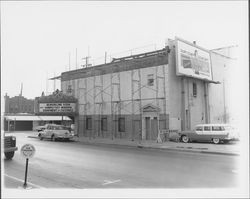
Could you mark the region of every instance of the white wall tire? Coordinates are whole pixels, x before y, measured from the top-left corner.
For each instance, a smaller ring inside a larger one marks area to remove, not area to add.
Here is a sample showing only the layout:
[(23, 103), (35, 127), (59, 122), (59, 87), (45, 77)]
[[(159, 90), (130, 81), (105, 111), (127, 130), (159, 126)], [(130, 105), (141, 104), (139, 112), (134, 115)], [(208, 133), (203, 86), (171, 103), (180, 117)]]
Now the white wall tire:
[(219, 144), (220, 143), (220, 139), (218, 138), (213, 138), (212, 140), (214, 144)]
[(184, 134), (181, 138), (181, 141), (185, 143), (188, 143), (189, 142), (189, 138), (185, 135)]

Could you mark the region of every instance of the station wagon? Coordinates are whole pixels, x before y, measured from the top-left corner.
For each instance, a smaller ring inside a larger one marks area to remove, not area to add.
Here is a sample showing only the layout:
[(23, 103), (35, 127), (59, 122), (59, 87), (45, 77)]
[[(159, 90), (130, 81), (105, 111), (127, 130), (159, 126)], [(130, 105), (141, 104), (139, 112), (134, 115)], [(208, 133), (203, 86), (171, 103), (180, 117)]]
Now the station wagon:
[(214, 144), (218, 144), (222, 142), (225, 143), (227, 143), (232, 140), (236, 140), (239, 139), (231, 125), (225, 124), (200, 124), (202, 125), (197, 125), (193, 131), (183, 131), (179, 134), (180, 136), (180, 140), (185, 143), (194, 141), (209, 142), (213, 142)]

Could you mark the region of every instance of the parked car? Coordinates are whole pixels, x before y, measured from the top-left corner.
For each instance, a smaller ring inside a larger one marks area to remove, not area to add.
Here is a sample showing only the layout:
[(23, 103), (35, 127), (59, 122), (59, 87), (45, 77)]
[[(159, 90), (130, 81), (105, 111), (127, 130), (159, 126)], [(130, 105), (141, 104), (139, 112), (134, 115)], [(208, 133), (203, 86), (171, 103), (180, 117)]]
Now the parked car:
[(38, 132), (45, 130), (43, 129), (45, 129), (45, 125), (43, 126), (38, 126), (33, 129)]
[(183, 131), (179, 133), (180, 136), (180, 140), (185, 143), (194, 141), (211, 142), (211, 140), (214, 144), (218, 144), (222, 142), (225, 143), (227, 143), (233, 140), (238, 140), (239, 138), (233, 127), (228, 124), (200, 124), (202, 125), (197, 125), (193, 131)]
[(4, 136), (4, 152), (6, 159), (12, 159), (14, 156), (16, 150), (18, 150), (18, 148), (16, 146), (16, 137), (14, 136)]
[(38, 136), (40, 139), (41, 140), (45, 138), (51, 139), (52, 141), (56, 141), (58, 139), (68, 140), (72, 139), (74, 135), (68, 130), (68, 128), (62, 125), (50, 124), (46, 124), (44, 130), (39, 132)]

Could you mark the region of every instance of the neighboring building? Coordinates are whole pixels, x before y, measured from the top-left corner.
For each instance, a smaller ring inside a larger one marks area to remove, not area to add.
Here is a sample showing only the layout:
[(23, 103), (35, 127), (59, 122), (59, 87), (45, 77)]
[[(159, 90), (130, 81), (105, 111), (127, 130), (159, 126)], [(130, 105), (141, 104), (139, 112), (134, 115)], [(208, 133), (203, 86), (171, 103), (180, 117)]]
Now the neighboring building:
[[(39, 112), (39, 104), (44, 105), (49, 100), (50, 103), (56, 102), (59, 98), (61, 102), (65, 101), (69, 103), (68, 98), (75, 103), (77, 99), (73, 99), (71, 96), (67, 96), (59, 95), (57, 91), (53, 94), (57, 94), (55, 99), (54, 95), (47, 96), (43, 96), (39, 97), (34, 100), (29, 100), (25, 98), (21, 95), (10, 98), (6, 93), (5, 98), (5, 106), (3, 122), (5, 131), (30, 131), (34, 130), (37, 126), (44, 125), (48, 123), (62, 124), (68, 126), (70, 126), (74, 117), (71, 118), (67, 116), (74, 116), (74, 113), (71, 114), (66, 112), (62, 114), (54, 112)], [(46, 109), (46, 107), (42, 107), (41, 109)], [(60, 96), (64, 99), (61, 100)]]
[(210, 112), (211, 122), (214, 123), (235, 123), (235, 116), (233, 110), (233, 108), (235, 101), (233, 101), (234, 97), (233, 96), (238, 94), (237, 89), (240, 89), (234, 86), (236, 81), (238, 81), (234, 73), (236, 69), (240, 70), (237, 57), (238, 57), (238, 46), (228, 46), (230, 47), (225, 47), (217, 49), (211, 50), (211, 57), (213, 68), (213, 78), (221, 83), (215, 86), (210, 85), (209, 90)]
[(20, 94), (19, 96), (11, 97), (8, 96), (6, 92), (6, 95), (4, 96), (5, 104), (5, 108), (4, 113), (7, 114), (24, 113), (34, 113), (34, 100), (30, 99), (28, 99), (24, 97)]
[(40, 117), (41, 118), (45, 117), (48, 118), (60, 118), (60, 120), (58, 120), (54, 123), (59, 123), (66, 126), (70, 126), (74, 121), (77, 114), (78, 114), (77, 109), (77, 99), (76, 99), (72, 96), (63, 94), (61, 91), (57, 90), (50, 95), (46, 96), (42, 94), (42, 96), (38, 97), (35, 98), (35, 115)]
[[(4, 118), (4, 130), (7, 131), (30, 131), (35, 130), (36, 127), (39, 126), (49, 123), (61, 124), (62, 122), (62, 117), (60, 116), (37, 116), (33, 114), (14, 114), (10, 115), (5, 115)], [(65, 116), (63, 118), (64, 123), (71, 123), (71, 119), (69, 117)]]
[(166, 130), (184, 130), (193, 129), (195, 125), (204, 123), (215, 122), (223, 122), (217, 118), (226, 112), (219, 100), (223, 99), (223, 92), (216, 93), (216, 101), (213, 95), (216, 90), (221, 89), (222, 82), (219, 74), (223, 77), (224, 71), (219, 69), (224, 64), (228, 65), (231, 60), (222, 55), (219, 55), (189, 42), (177, 38), (174, 40), (169, 40), (167, 47), (161, 50), (125, 57), (114, 59), (111, 63), (65, 72), (61, 74), (61, 85), (63, 94), (74, 96), (78, 101), (75, 119), (75, 125), (78, 132), (79, 136), (98, 137), (123, 138), (134, 140), (146, 139), (153, 140), (157, 138), (159, 132)]

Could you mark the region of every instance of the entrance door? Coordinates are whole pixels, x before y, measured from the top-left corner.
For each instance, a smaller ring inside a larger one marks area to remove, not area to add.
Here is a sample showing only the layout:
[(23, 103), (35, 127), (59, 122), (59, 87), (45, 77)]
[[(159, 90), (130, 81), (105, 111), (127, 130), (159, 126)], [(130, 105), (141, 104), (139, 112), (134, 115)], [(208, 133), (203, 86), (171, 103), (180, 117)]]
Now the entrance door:
[(145, 123), (146, 131), (146, 140), (149, 140), (151, 136), (150, 137), (151, 132), (150, 134), (151, 130), (151, 126), (150, 117), (145, 117), (145, 119), (146, 125)]
[(158, 122), (157, 117), (154, 117), (151, 121), (151, 132), (152, 136), (150, 137), (154, 140), (157, 139), (158, 133)]

